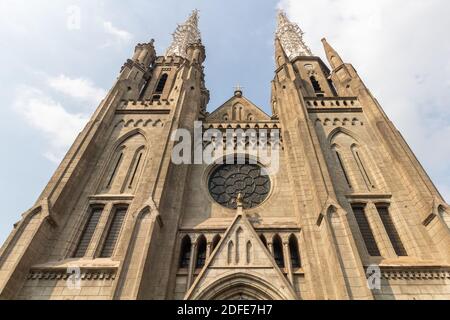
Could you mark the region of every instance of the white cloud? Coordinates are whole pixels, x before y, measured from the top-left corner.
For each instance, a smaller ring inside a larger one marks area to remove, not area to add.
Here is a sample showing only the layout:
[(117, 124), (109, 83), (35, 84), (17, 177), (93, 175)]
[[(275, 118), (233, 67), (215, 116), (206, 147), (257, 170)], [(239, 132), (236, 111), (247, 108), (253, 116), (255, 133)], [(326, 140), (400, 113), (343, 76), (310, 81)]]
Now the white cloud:
[(402, 133), (445, 196), (450, 200), (450, 142), (450, 58), (450, 44), (447, 33), (450, 28), (450, 3), (445, 0), (380, 0), (376, 1), (342, 0), (322, 0), (310, 1), (282, 0), (280, 6), (286, 9), (292, 20), (297, 21), (306, 33), (306, 40), (316, 54), (322, 55), (323, 50), (320, 44), (320, 39), (325, 36), (347, 62), (353, 63), (374, 94), (378, 97), (384, 109)]
[(52, 162), (59, 163), (69, 147), (73, 142), (77, 135), (88, 121), (88, 116), (81, 114), (74, 114), (67, 112), (61, 104), (55, 101), (40, 90), (32, 87), (25, 86), (18, 89), (17, 96), (14, 106), (15, 111), (22, 116), (28, 124), (43, 134), (49, 143), (48, 150), (44, 151), (44, 156)]
[(74, 98), (94, 104), (96, 106), (106, 96), (106, 92), (104, 89), (98, 88), (91, 81), (87, 79), (81, 78), (70, 78), (64, 75), (60, 75), (56, 77), (52, 77), (48, 79), (48, 84), (54, 89), (62, 93)]
[(133, 35), (127, 31), (126, 30), (122, 30), (114, 26), (111, 22), (107, 21), (103, 21), (103, 27), (105, 32), (110, 35), (114, 37), (116, 41), (116, 43), (122, 43), (130, 41), (133, 37)]

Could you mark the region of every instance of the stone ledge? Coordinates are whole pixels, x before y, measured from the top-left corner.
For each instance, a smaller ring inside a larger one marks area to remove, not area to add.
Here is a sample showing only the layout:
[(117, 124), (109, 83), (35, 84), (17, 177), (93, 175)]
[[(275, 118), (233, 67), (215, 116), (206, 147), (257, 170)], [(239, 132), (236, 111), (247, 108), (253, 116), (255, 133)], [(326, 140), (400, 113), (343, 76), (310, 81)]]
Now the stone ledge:
[(316, 108), (318, 109), (314, 108), (308, 107), (308, 112), (311, 113), (345, 113), (362, 113), (364, 109), (360, 108)]
[(28, 280), (66, 280), (71, 276), (75, 275), (74, 271), (75, 267), (80, 269), (80, 280), (114, 280), (119, 266), (120, 262), (107, 259), (85, 260), (81, 259), (79, 260), (68, 260), (61, 262), (51, 263), (40, 265), (36, 265), (31, 268), (27, 277)]
[(382, 278), (388, 280), (441, 280), (450, 279), (450, 266), (444, 265), (430, 265), (418, 263), (417, 265), (402, 265), (400, 261), (400, 263), (387, 265), (386, 263), (379, 265), (381, 270)]
[(116, 114), (122, 114), (120, 115), (129, 114), (157, 114), (159, 115), (164, 114), (170, 114), (171, 110), (161, 109), (150, 110), (148, 109), (119, 109), (121, 110), (116, 110)]
[[(31, 271), (28, 275), (27, 280), (65, 280), (74, 275), (61, 270), (58, 271), (54, 270), (52, 271), (48, 270), (42, 271)], [(104, 270), (102, 271), (98, 270), (94, 272), (90, 271), (82, 271), (80, 277), (81, 280), (115, 280), (116, 275), (115, 270), (113, 273), (108, 270)]]

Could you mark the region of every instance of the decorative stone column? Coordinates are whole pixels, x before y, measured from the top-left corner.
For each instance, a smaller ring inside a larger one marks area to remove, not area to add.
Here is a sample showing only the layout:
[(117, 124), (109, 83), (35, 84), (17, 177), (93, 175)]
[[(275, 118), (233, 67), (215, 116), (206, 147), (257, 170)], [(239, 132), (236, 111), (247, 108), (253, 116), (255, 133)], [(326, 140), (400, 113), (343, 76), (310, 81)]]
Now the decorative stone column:
[(273, 257), (274, 253), (273, 244), (272, 239), (270, 242), (269, 240), (267, 244), (268, 246), (269, 251)]
[(373, 202), (368, 202), (365, 209), (366, 215), (378, 246), (378, 247), (383, 258), (397, 258), (397, 255), (393, 247), (389, 237), (382, 221), (378, 212), (377, 208)]
[(283, 239), (283, 252), (285, 267), (287, 268), (289, 281), (290, 281), (292, 285), (294, 284), (293, 269), (292, 270), (291, 257), (289, 247), (289, 242), (285, 239)]
[(189, 291), (193, 281), (193, 277), (195, 270), (196, 261), (195, 260), (197, 248), (197, 239), (195, 239), (191, 246), (191, 253), (189, 267), (188, 271), (187, 286), (187, 290), (185, 291)]
[(208, 260), (210, 257), (212, 253), (212, 240), (211, 242), (208, 238), (207, 245), (206, 259)]
[[(104, 205), (100, 219), (96, 228), (84, 257), (87, 259), (94, 259), (97, 254), (100, 254), (101, 247), (106, 236), (106, 232), (109, 226), (108, 223), (111, 219), (110, 218), (114, 213), (115, 207), (114, 209), (114, 204), (110, 202)], [(88, 210), (92, 210), (92, 206), (91, 208)]]

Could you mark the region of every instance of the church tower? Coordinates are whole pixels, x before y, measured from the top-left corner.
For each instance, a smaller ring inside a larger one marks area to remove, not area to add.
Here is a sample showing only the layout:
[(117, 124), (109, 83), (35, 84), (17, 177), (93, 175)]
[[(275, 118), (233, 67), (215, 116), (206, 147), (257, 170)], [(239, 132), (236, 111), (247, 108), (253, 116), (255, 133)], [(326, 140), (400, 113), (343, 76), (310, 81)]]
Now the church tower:
[[(71, 148), (34, 206), (24, 213), (0, 251), (0, 299), (225, 299), (292, 300), (337, 299), (450, 299), (450, 209), (406, 143), (363, 82), (352, 65), (345, 62), (326, 40), (322, 40), (331, 70), (305, 43), (301, 29), (280, 11), (275, 40), (275, 77), (272, 83), (272, 115), (268, 115), (246, 97), (243, 89), (238, 87), (228, 101), (211, 113), (206, 111), (209, 100), (203, 65), (206, 55), (198, 25), (200, 16), (195, 10), (184, 24), (178, 26), (173, 36), (173, 42), (164, 55), (156, 55), (153, 41), (137, 45), (133, 56), (123, 65), (117, 80)], [(202, 151), (211, 147), (212, 162), (174, 161), (174, 152), (182, 141), (191, 147), (177, 154), (183, 159), (194, 160), (200, 135)], [(255, 146), (277, 156), (277, 170), (270, 170), (261, 155), (253, 152)], [(281, 137), (275, 143), (267, 137)]]

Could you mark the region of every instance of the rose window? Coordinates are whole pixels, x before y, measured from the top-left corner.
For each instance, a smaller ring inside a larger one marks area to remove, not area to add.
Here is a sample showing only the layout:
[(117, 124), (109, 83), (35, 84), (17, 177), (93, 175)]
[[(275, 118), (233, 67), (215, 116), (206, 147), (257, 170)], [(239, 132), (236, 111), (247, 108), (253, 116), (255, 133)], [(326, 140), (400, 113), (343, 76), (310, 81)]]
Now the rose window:
[(247, 164), (243, 165), (224, 165), (220, 166), (213, 171), (209, 179), (209, 191), (214, 200), (223, 206), (232, 209), (237, 209), (236, 200), (241, 193), (244, 205), (244, 209), (250, 209), (256, 207), (266, 200), (270, 192), (271, 186), (271, 182), (269, 176), (262, 174), (262, 168), (258, 165)]

